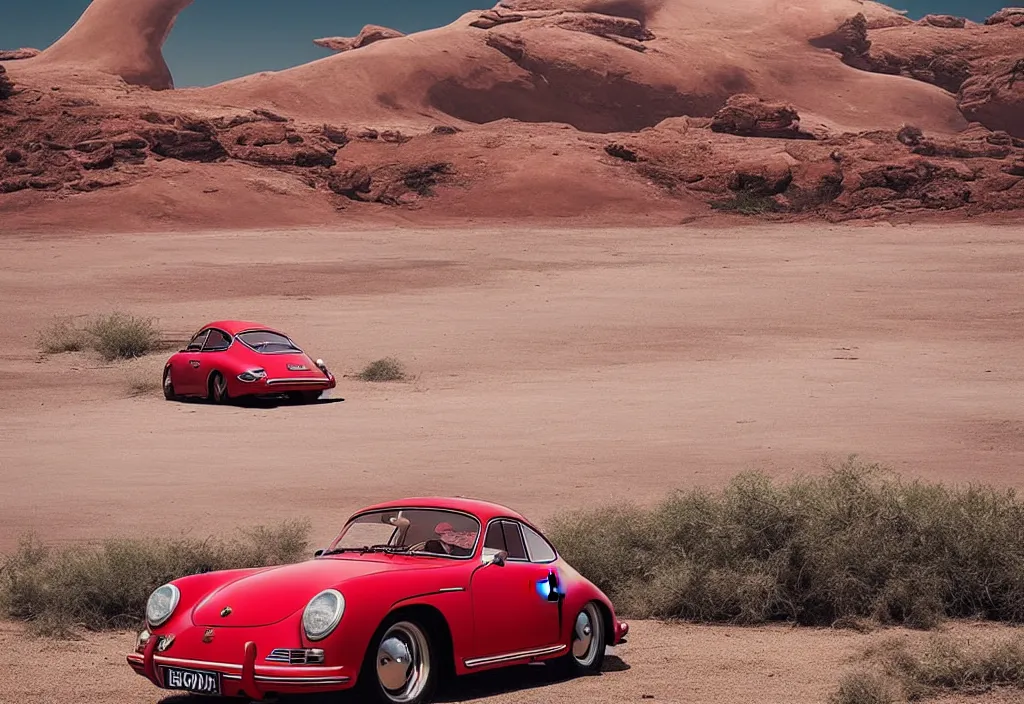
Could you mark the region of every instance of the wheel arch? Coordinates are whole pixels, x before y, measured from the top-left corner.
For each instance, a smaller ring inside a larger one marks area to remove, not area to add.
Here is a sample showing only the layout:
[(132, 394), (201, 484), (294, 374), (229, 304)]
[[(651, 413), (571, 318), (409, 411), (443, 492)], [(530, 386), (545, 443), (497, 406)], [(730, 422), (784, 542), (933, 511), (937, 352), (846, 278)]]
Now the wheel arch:
[(364, 663), (370, 659), (372, 649), (383, 634), (386, 627), (397, 620), (404, 619), (412, 620), (426, 628), (434, 646), (438, 649), (438, 662), (442, 665), (441, 676), (442, 681), (448, 680), (455, 675), (455, 656), (452, 632), (447, 618), (439, 608), (431, 604), (416, 602), (416, 603), (399, 603), (385, 615), (374, 632), (368, 644), (364, 659)]

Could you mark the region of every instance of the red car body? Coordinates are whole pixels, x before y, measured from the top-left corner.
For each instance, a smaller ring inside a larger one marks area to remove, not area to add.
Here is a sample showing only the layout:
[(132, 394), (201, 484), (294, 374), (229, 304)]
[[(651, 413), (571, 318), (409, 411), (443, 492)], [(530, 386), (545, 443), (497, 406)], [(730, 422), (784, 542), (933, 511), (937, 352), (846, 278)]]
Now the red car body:
[(206, 398), (222, 404), (233, 398), (287, 395), (297, 400), (316, 400), (325, 390), (335, 388), (337, 381), (321, 360), (314, 361), (283, 333), (258, 323), (239, 321), (216, 321), (208, 324), (193, 336), (186, 348), (171, 356), (164, 368), (163, 383), (165, 397), (170, 400), (186, 397)]
[[(600, 667), (605, 647), (623, 642), (629, 625), (618, 620), (609, 598), (563, 560), (540, 533), (519, 514), (496, 504), (467, 499), (421, 498), (374, 505), (354, 514), (331, 549), (346, 543), (355, 528), (388, 531), (403, 525), (410, 541), (429, 536), (423, 526), (443, 517), (431, 530), (443, 538), (368, 552), (348, 546), (340, 553), (318, 551), (315, 559), (279, 567), (213, 572), (181, 578), (169, 584), (179, 593), (169, 616), (157, 626), (150, 617), (127, 664), (159, 687), (255, 699), (279, 695), (347, 690), (362, 684), (369, 697), (385, 702), (427, 702), (434, 688), (423, 683), (444, 673), (458, 675), (545, 660), (557, 660), (581, 671)], [(419, 645), (428, 666), (416, 689), (387, 689), (413, 677), (401, 665), (414, 660), (400, 637), (389, 638), (397, 624), (410, 624), (427, 636)], [(316, 597), (326, 591), (342, 595), (342, 612), (331, 632), (312, 641), (306, 619)], [(452, 519), (463, 527), (477, 526), (476, 531), (452, 529)]]

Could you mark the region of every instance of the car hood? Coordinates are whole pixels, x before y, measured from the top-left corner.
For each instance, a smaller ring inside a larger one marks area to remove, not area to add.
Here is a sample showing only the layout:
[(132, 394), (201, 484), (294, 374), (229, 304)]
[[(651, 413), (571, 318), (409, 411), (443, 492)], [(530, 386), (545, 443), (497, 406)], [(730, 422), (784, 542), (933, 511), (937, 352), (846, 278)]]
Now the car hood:
[[(317, 559), (291, 565), (271, 568), (244, 575), (229, 582), (212, 591), (193, 609), (192, 620), (196, 626), (247, 627), (264, 626), (276, 623), (304, 608), (311, 598), (324, 589), (340, 587), (347, 580), (367, 575), (409, 569), (408, 565), (369, 560), (333, 559)], [(231, 609), (227, 615), (221, 616), (226, 609)]]

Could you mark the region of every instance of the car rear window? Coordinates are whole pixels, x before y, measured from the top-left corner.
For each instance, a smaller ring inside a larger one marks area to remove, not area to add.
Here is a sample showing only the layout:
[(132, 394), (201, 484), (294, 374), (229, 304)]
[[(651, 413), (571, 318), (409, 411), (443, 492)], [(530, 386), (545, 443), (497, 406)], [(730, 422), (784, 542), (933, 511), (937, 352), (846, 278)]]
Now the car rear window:
[(237, 338), (247, 346), (261, 353), (268, 354), (299, 351), (299, 348), (292, 343), (288, 338), (281, 334), (269, 331), (249, 331), (238, 334)]

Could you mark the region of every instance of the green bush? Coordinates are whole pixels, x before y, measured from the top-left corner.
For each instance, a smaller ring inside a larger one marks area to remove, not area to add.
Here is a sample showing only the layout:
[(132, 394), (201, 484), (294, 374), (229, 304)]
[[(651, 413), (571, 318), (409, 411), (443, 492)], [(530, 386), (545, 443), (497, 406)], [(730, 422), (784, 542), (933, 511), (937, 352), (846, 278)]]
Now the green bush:
[(157, 587), (175, 578), (216, 570), (268, 566), (295, 562), (307, 557), (309, 526), (306, 522), (289, 522), (274, 528), (261, 527), (241, 532), (240, 538), (229, 540), (159, 539), (128, 539), (108, 540), (98, 547), (78, 546), (52, 550), (31, 539), (23, 540), (18, 550), (4, 561), (0, 570), (0, 613), (11, 619), (29, 622), (35, 632), (66, 636), (78, 628), (99, 629), (136, 627), (141, 624), (149, 595)]
[(852, 458), (821, 476), (801, 478), (781, 485), (759, 472), (741, 474), (720, 492), (696, 490), (675, 493), (653, 509), (607, 508), (572, 514), (556, 521), (549, 533), (563, 556), (611, 597), (628, 616), (752, 624), (781, 620), (814, 625), (841, 625), (869, 620), (927, 628), (948, 617), (975, 617), (1014, 622), (1024, 621), (1024, 506), (1013, 491), (977, 486), (956, 488), (916, 481), (904, 482), (877, 465), (866, 465)]
[(365, 367), (358, 375), (361, 380), (371, 382), (380, 382), (401, 381), (407, 378), (403, 363), (393, 357), (387, 357), (372, 362)]

